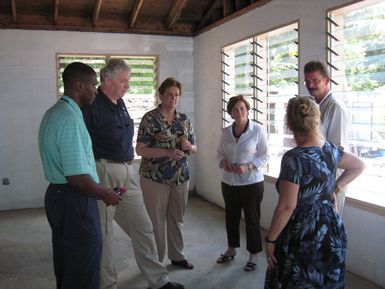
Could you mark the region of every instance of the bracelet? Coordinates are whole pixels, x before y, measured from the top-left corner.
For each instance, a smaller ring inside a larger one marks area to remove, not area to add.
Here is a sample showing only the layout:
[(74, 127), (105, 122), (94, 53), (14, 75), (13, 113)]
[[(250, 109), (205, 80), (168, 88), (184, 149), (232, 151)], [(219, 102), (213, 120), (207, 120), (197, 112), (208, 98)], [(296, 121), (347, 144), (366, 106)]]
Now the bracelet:
[(267, 236), (266, 235), (265, 240), (267, 243), (275, 244), (276, 243), (276, 239), (275, 241), (269, 240)]
[(337, 184), (335, 186), (335, 193), (337, 194), (341, 191), (341, 187)]

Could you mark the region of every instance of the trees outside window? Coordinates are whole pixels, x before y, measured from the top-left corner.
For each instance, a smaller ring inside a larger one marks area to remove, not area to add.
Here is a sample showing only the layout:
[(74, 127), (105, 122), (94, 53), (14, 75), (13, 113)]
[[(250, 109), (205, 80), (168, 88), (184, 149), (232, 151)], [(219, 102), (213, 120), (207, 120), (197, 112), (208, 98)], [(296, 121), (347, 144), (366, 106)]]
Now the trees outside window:
[(288, 100), (298, 94), (298, 23), (294, 23), (265, 33), (256, 35), (247, 39), (222, 48), (222, 90), (223, 128), (233, 122), (226, 112), (227, 101), (230, 97), (240, 94), (246, 95), (251, 105), (250, 118), (264, 125), (267, 131), (268, 135), (270, 159), (267, 168), (270, 174), (278, 172), (282, 155), (293, 146), (292, 134), (284, 126), (284, 116)]
[(371, 0), (366, 0), (334, 10), (328, 11), (328, 35), (327, 39), (328, 49), (328, 62), (331, 74), (333, 94), (342, 99), (349, 107), (352, 117), (352, 128), (350, 140), (350, 150), (365, 160), (367, 164), (367, 168), (365, 172), (365, 177), (360, 178), (363, 188), (382, 194), (380, 183), (385, 184), (385, 63), (385, 1)]
[(157, 83), (157, 65), (158, 61), (157, 56), (147, 55), (148, 56), (126, 55), (87, 55), (57, 54), (56, 58), (57, 64), (57, 77), (58, 97), (60, 97), (63, 92), (62, 73), (65, 67), (70, 63), (77, 61), (82, 62), (92, 67), (96, 71), (98, 80), (100, 79), (100, 70), (107, 62), (110, 58), (120, 58), (125, 60), (131, 69), (131, 73), (130, 88), (123, 98), (130, 114), (131, 118), (134, 120), (135, 130), (134, 143), (136, 139), (137, 130), (143, 114), (155, 107), (155, 98)]

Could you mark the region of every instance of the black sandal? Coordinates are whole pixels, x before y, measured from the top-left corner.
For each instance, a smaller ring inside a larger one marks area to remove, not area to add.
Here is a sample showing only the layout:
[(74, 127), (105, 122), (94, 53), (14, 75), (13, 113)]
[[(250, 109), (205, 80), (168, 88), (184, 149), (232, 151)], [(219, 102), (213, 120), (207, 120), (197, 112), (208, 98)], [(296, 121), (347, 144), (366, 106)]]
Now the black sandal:
[(229, 256), (228, 256), (224, 254), (220, 254), (220, 256), (217, 260), (216, 262), (219, 264), (227, 263), (228, 262), (234, 259), (235, 257), (235, 255)]
[(252, 271), (254, 271), (256, 268), (256, 263), (250, 262), (251, 261), (247, 262), (243, 269), (243, 270), (247, 272)]
[(179, 261), (175, 261), (171, 260), (171, 262), (173, 265), (181, 267), (185, 269), (193, 269), (194, 267), (194, 265), (190, 262), (186, 260)]

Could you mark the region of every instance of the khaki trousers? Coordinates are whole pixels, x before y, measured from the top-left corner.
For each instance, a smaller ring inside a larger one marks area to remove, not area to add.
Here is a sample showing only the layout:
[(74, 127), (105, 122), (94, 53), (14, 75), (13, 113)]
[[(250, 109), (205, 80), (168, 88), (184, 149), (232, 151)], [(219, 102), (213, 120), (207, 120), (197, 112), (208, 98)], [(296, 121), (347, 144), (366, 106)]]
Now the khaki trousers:
[(189, 186), (189, 182), (186, 182), (180, 185), (171, 185), (158, 183), (146, 178), (141, 177), (140, 179), (144, 201), (154, 229), (154, 233), (158, 251), (159, 261), (163, 263), (166, 251), (166, 230), (167, 232), (167, 250), (169, 259), (175, 261), (179, 261), (186, 260), (183, 251), (184, 245), (182, 232), (183, 220), (187, 205)]
[(114, 264), (114, 259), (113, 220), (115, 220), (122, 229), (131, 239), (135, 257), (138, 266), (151, 288), (157, 289), (165, 285), (168, 281), (168, 273), (165, 267), (158, 260), (152, 225), (143, 202), (143, 197), (140, 189), (133, 179), (133, 169), (131, 165), (123, 163), (109, 163), (102, 159), (96, 162), (98, 175), (102, 184), (110, 188), (121, 187), (125, 187), (128, 191), (122, 195), (123, 199), (117, 206), (108, 206), (102, 201), (98, 201), (103, 241), (103, 248), (101, 268), (100, 289), (117, 289), (117, 271)]

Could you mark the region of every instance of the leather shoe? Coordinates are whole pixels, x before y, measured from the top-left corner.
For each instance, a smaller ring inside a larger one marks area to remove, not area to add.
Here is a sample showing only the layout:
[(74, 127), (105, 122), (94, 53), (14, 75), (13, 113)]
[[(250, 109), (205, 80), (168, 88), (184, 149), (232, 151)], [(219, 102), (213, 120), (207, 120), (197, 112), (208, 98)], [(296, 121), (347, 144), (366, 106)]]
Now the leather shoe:
[(194, 265), (190, 262), (186, 260), (179, 261), (175, 261), (171, 260), (171, 262), (173, 265), (181, 267), (185, 269), (193, 269), (194, 267)]
[(169, 282), (167, 283), (163, 286), (160, 288), (158, 289), (184, 289), (184, 286), (182, 284), (171, 282)]

